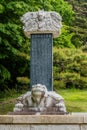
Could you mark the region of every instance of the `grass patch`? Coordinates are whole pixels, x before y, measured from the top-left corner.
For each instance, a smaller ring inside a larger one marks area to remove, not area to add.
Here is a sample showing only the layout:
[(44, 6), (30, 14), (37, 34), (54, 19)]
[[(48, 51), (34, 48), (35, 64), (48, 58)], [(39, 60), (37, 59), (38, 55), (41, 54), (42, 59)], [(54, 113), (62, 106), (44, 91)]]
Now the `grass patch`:
[(65, 101), (66, 107), (68, 112), (87, 112), (87, 90), (79, 90), (73, 89), (70, 89), (66, 90), (58, 90), (57, 92), (61, 95), (62, 95)]
[(0, 103), (0, 115), (5, 114), (9, 113), (7, 112), (12, 112), (15, 104), (16, 103), (16, 99), (11, 99), (13, 100), (9, 100), (1, 102)]
[[(83, 90), (69, 89), (62, 90), (60, 89), (61, 90), (56, 90), (62, 97), (63, 95), (63, 97), (65, 101), (66, 107), (68, 112), (87, 112), (87, 90)], [(7, 114), (8, 112), (12, 112), (15, 104), (16, 102), (17, 97), (21, 95), (22, 94), (16, 93), (18, 94), (14, 94), (13, 96), (11, 96), (3, 98), (0, 99), (0, 114)]]
[(0, 115), (5, 114), (9, 113), (7, 112), (12, 112), (15, 105), (17, 101), (16, 101), (19, 96), (25, 93), (25, 91), (24, 91), (20, 93), (19, 93), (15, 90), (11, 90), (7, 91), (5, 93), (3, 92), (0, 93)]

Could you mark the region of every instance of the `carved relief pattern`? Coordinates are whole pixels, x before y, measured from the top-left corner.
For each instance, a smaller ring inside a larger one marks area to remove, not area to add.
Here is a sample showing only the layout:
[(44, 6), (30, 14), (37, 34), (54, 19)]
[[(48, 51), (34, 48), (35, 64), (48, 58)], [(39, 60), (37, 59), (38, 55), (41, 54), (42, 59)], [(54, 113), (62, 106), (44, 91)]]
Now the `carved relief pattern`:
[(62, 22), (61, 24), (62, 19), (60, 15), (58, 14), (60, 13), (52, 12), (48, 12), (41, 10), (43, 11), (33, 12), (29, 12), (23, 15), (23, 18), (22, 16), (21, 20), (23, 23), (24, 24), (23, 29), (25, 33), (26, 36), (29, 37), (30, 37), (30, 34), (35, 33), (53, 33), (54, 38), (55, 37), (58, 37), (60, 33), (60, 30), (62, 26)]

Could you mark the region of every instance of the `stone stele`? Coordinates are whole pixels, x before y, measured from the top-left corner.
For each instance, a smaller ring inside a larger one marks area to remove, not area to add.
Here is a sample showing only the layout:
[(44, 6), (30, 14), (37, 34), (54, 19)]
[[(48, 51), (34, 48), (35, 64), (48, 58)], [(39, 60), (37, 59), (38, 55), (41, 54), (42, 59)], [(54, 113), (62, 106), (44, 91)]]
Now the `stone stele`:
[(60, 13), (53, 12), (55, 11), (49, 12), (42, 10), (41, 11), (35, 12), (28, 12), (21, 17), (21, 20), (24, 25), (23, 28), (25, 34), (29, 39), (31, 33), (32, 34), (41, 34), (46, 33), (44, 34), (48, 33), (52, 33), (53, 35), (53, 37), (58, 37), (60, 35), (60, 31), (62, 26), (62, 22), (61, 24), (62, 19), (60, 15), (58, 14)]
[(14, 112), (23, 112), (21, 113), (25, 112), (32, 113), (32, 112), (36, 114), (39, 112), (40, 114), (44, 114), (45, 112), (45, 114), (49, 112), (49, 113), (53, 113), (54, 111), (54, 113), (61, 112), (66, 113), (66, 109), (63, 98), (62, 97), (62, 96), (53, 91), (47, 91), (47, 89), (45, 85), (37, 84), (32, 86), (32, 90), (26, 93), (18, 98), (18, 103), (15, 105)]

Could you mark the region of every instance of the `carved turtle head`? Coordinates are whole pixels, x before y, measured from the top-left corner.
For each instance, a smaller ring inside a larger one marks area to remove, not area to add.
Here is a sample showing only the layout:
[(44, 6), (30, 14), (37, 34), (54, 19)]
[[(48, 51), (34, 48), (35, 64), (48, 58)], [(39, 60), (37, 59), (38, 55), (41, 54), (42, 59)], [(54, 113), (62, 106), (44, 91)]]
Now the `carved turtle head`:
[(45, 85), (37, 84), (35, 85), (33, 85), (32, 88), (31, 92), (33, 96), (47, 96), (47, 89)]

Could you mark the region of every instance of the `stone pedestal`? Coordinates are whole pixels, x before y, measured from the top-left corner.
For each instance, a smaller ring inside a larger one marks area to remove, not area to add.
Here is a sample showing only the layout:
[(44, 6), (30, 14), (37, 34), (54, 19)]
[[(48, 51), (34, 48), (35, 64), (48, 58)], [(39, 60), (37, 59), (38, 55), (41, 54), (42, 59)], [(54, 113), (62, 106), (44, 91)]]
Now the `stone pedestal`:
[(77, 115), (72, 114), (70, 115), (39, 115), (41, 116), (37, 115), (0, 115), (0, 130), (87, 130), (87, 116), (85, 114), (87, 113), (85, 113), (82, 115), (80, 115), (80, 113)]

